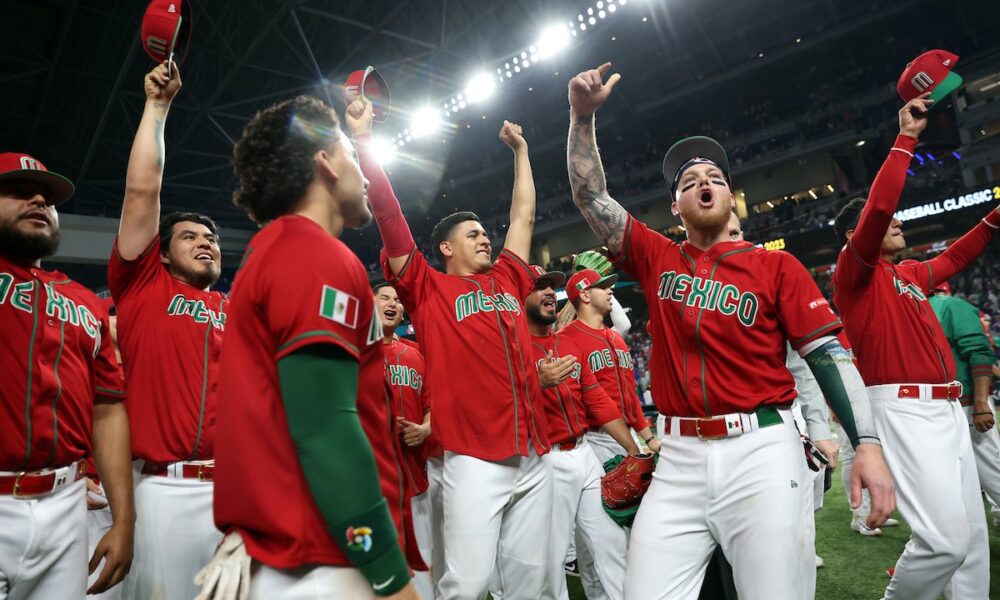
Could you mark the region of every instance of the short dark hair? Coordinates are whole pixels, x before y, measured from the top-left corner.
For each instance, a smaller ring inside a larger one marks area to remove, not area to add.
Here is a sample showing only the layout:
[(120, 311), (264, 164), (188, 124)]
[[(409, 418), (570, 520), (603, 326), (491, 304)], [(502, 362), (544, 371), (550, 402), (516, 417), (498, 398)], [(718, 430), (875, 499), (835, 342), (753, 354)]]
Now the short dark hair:
[(465, 221), (475, 221), (481, 224), (481, 220), (474, 212), (468, 211), (460, 211), (448, 215), (436, 224), (431, 233), (431, 240), (432, 250), (443, 265), (445, 257), (440, 249), (440, 244), (451, 236), (456, 226)]
[(220, 238), (217, 224), (208, 216), (200, 213), (192, 212), (173, 212), (162, 217), (159, 226), (160, 253), (165, 254), (168, 252), (173, 233), (174, 225), (180, 222), (193, 222), (206, 226), (216, 238), (217, 242)]
[(290, 212), (305, 193), (314, 176), (313, 156), (316, 152), (326, 148), (341, 135), (338, 118), (334, 110), (320, 100), (307, 96), (299, 96), (278, 103), (257, 113), (244, 128), (242, 136), (234, 148), (234, 174), (238, 181), (238, 188), (233, 194), (233, 202), (245, 211), (260, 226)]
[(857, 225), (866, 202), (866, 198), (862, 197), (858, 197), (849, 201), (843, 206), (835, 217), (834, 226), (834, 232), (840, 244), (844, 246), (847, 242), (847, 231), (855, 229)]

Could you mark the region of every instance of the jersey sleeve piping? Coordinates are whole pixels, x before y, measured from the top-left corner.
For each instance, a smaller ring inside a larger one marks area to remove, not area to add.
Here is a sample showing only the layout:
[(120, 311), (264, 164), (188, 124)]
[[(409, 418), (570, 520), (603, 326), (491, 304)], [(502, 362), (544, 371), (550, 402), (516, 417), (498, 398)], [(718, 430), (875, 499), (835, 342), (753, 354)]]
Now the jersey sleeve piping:
[(827, 333), (832, 329), (842, 326), (841, 322), (839, 320), (835, 320), (818, 328), (815, 330), (801, 337), (794, 340), (790, 340), (791, 344), (798, 347), (821, 336), (825, 333)]
[(312, 344), (323, 343), (329, 343), (340, 347), (347, 351), (354, 359), (359, 359), (360, 353), (358, 348), (337, 334), (329, 331), (316, 330), (303, 333), (293, 338), (279, 347), (276, 355), (276, 359), (280, 359), (288, 355), (302, 347)]
[(390, 280), (386, 283), (393, 284), (399, 282), (405, 274), (409, 267), (418, 249), (415, 246), (410, 252), (404, 265), (396, 275), (393, 279)]
[(506, 255), (512, 258), (518, 266), (522, 267), (530, 278), (534, 281), (534, 276), (531, 271), (529, 265), (522, 258), (512, 251), (507, 248), (503, 248), (501, 251), (501, 255)]

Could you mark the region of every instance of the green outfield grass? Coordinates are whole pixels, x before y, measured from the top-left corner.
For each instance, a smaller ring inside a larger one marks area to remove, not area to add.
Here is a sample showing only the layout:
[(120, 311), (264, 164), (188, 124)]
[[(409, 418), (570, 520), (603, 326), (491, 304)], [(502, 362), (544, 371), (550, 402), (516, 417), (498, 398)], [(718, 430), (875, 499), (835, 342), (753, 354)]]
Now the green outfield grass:
[[(888, 581), (884, 570), (893, 565), (901, 552), (910, 533), (909, 528), (902, 521), (899, 527), (884, 529), (881, 537), (864, 537), (850, 530), (850, 510), (837, 473), (834, 477), (834, 486), (826, 495), (824, 509), (817, 513), (816, 524), (817, 529), (816, 546), (818, 554), (824, 558), (826, 566), (818, 570), (816, 600), (879, 600)], [(991, 590), (990, 597), (1000, 599), (1000, 535), (992, 523), (988, 521), (991, 551)], [(580, 585), (578, 577), (568, 577), (569, 591), (571, 600), (584, 600), (585, 596)]]

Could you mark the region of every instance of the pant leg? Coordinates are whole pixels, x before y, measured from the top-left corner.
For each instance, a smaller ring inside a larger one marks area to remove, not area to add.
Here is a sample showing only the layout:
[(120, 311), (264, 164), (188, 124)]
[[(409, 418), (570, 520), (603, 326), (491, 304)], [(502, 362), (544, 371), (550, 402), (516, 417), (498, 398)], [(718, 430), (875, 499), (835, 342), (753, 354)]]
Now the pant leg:
[[(971, 424), (971, 417), (972, 407), (965, 407), (965, 412), (970, 421), (969, 429), (980, 483), (992, 507), (1000, 503), (1000, 434), (996, 425), (984, 433), (978, 432)], [(993, 403), (989, 405), (993, 410)]]
[(192, 582), (195, 574), (212, 559), (222, 535), (215, 527), (212, 506), (214, 484), (207, 482), (140, 474), (137, 466), (134, 471), (136, 516), (134, 555), (131, 570), (123, 582), (122, 597), (128, 600), (146, 600), (152, 598), (163, 600), (189, 600), (197, 595), (201, 589)]
[(601, 492), (600, 481), (604, 471), (590, 447), (585, 444), (579, 457), (582, 469), (586, 476), (579, 503), (576, 519), (576, 529), (582, 541), (581, 548), (586, 547), (593, 560), (594, 569), (599, 580), (602, 594), (612, 600), (621, 600), (624, 596), (624, 583), (628, 540), (624, 529), (613, 521), (604, 510), (601, 500)]
[(438, 586), (442, 597), (448, 600), (479, 600), (487, 591), (496, 562), (504, 509), (513, 497), (521, 457), (498, 462), (485, 461), (469, 456), (445, 452), (443, 475), (443, 492), (445, 555), (446, 570)]
[(547, 572), (545, 590), (541, 598), (549, 600), (561, 600), (568, 599), (564, 566), (568, 549), (575, 530), (575, 521), (585, 480), (586, 473), (581, 473), (581, 462), (577, 455), (587, 449), (585, 444), (575, 449), (566, 452), (552, 451), (542, 457), (551, 473), (552, 499), (549, 553), (547, 561)]
[[(886, 462), (895, 480), (899, 510), (911, 528), (912, 534), (896, 564), (895, 573), (885, 591), (885, 600), (936, 600), (945, 590), (953, 576), (966, 559), (972, 539), (963, 496), (963, 469), (962, 448), (971, 448), (964, 416), (954, 402), (880, 398), (873, 395), (872, 402), (874, 422), (880, 437)], [(981, 504), (975, 513), (983, 515)], [(988, 573), (982, 578), (988, 582)], [(977, 600), (973, 595), (967, 600)]]
[(587, 600), (608, 600), (609, 596), (604, 589), (603, 585), (597, 572), (593, 556), (589, 549), (581, 532), (577, 530), (573, 533), (576, 544), (577, 560), (577, 566), (581, 581), (581, 585)]
[[(835, 423), (835, 430), (838, 436), (839, 452), (839, 457), (837, 468), (840, 472), (841, 479), (848, 502), (850, 503), (851, 492), (850, 487), (850, 479), (854, 460), (856, 455), (853, 447), (845, 431), (839, 423)], [(871, 502), (869, 493), (865, 488), (862, 492), (862, 503), (857, 509), (852, 509), (852, 520), (867, 521), (870, 512)]]
[[(425, 564), (432, 565), (432, 555), (431, 510), (429, 491), (425, 492), (411, 499), (411, 510), (414, 533), (418, 547)], [(429, 571), (415, 571), (413, 575), (414, 584), (423, 599), (433, 599), (433, 582)]]
[[(960, 489), (969, 535), (969, 545), (965, 559), (952, 578), (945, 590), (945, 596), (951, 600), (962, 600), (966, 599), (985, 600), (989, 598), (990, 584), (990, 549), (980, 483), (971, 438), (959, 434), (962, 439), (959, 450), (961, 484)], [(949, 403), (953, 410), (953, 417), (959, 430), (965, 423), (965, 414), (956, 403)]]
[(717, 544), (709, 530), (706, 514), (708, 501), (709, 443), (696, 439), (671, 436), (662, 439), (659, 461), (650, 486), (642, 501), (633, 524), (628, 548), (624, 595), (627, 600), (695, 600), (698, 596), (709, 559)]
[[(9, 566), (4, 567), (7, 590), (5, 596), (0, 583), (0, 597), (9, 600), (47, 600), (55, 598), (85, 598), (88, 561), (85, 494), (85, 482), (81, 479), (52, 494), (28, 500), (17, 499), (10, 496), (0, 497), (0, 541), (0, 548), (4, 553), (10, 548), (17, 553), (0, 559)], [(26, 535), (23, 540), (5, 539), (12, 535)]]
[(431, 538), (431, 577), (434, 594), (432, 600), (441, 600), (440, 581), (446, 569), (446, 564), (444, 554), (444, 517), (443, 494), (443, 457), (432, 457), (427, 460), (427, 468), (429, 485), (427, 493), (430, 508)]
[(815, 593), (815, 532), (812, 507), (812, 473), (805, 465), (800, 438), (789, 411), (781, 411), (784, 422), (737, 437), (710, 442), (708, 517), (710, 528), (732, 566), (736, 587), (741, 600), (768, 600), (776, 598), (813, 598)]
[(514, 494), (503, 515), (499, 543), (498, 569), (504, 600), (537, 600), (542, 594), (545, 587), (550, 540), (550, 524), (552, 516), (552, 487), (551, 476), (547, 463), (531, 449), (528, 456), (519, 458)]
[(309, 566), (286, 570), (272, 568), (255, 561), (253, 564), (249, 596), (252, 600), (374, 600), (375, 596), (369, 583), (359, 570), (353, 568), (326, 566)]

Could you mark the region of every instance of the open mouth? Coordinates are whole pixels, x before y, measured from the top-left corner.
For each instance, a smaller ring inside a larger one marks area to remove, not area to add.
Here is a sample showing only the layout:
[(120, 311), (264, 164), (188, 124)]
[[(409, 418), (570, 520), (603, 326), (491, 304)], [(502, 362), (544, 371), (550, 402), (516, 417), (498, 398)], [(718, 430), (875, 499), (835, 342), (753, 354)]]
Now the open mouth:
[(710, 207), (714, 205), (714, 202), (712, 192), (708, 189), (703, 189), (699, 194), (699, 204), (703, 207)]
[(557, 304), (555, 298), (550, 298), (552, 299), (547, 298), (541, 302), (541, 308), (555, 310)]
[(196, 255), (195, 258), (197, 261), (206, 262), (212, 262), (214, 261), (211, 253), (204, 252)]
[(47, 216), (44, 212), (38, 211), (31, 211), (23, 216), (22, 219), (42, 224), (49, 225), (49, 220)]
[(386, 320), (392, 321), (397, 317), (399, 313), (394, 309), (387, 309), (383, 311), (383, 315)]

